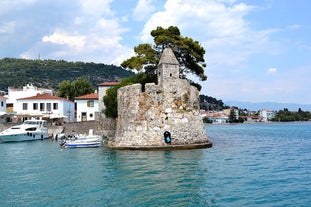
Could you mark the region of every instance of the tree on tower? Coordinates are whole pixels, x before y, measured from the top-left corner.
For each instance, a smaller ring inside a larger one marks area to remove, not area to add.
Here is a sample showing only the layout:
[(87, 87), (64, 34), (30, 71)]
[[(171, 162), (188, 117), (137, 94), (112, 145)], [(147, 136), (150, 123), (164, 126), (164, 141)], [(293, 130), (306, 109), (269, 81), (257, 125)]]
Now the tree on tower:
[[(164, 48), (171, 47), (180, 65), (180, 78), (187, 78), (187, 74), (193, 74), (199, 77), (201, 81), (205, 81), (208, 77), (203, 73), (206, 66), (204, 57), (205, 53), (205, 49), (201, 46), (199, 42), (192, 39), (193, 38), (185, 37), (181, 36), (179, 28), (175, 26), (171, 26), (166, 29), (159, 26), (154, 30), (150, 33), (154, 40), (155, 45), (153, 46), (149, 44), (140, 44), (134, 48), (135, 56), (132, 57), (122, 62), (121, 65), (122, 67), (130, 69), (134, 69), (138, 71), (142, 71), (148, 74), (155, 74), (159, 62), (160, 56)], [(201, 86), (192, 82), (200, 91)]]

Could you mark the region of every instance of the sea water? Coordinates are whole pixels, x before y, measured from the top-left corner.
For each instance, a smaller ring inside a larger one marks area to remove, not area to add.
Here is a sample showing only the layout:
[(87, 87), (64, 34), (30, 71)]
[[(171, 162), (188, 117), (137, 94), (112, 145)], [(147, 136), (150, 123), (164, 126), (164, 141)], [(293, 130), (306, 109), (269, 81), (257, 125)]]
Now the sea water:
[(0, 143), (0, 206), (108, 206), (235, 206), (283, 206), (311, 206), (311, 123), (305, 123), (213, 125), (205, 125), (209, 140), (213, 142), (213, 148), (192, 150), (170, 151), (125, 151), (112, 150), (105, 147), (82, 149), (63, 149), (59, 147), (59, 143), (48, 140), (16, 143)]

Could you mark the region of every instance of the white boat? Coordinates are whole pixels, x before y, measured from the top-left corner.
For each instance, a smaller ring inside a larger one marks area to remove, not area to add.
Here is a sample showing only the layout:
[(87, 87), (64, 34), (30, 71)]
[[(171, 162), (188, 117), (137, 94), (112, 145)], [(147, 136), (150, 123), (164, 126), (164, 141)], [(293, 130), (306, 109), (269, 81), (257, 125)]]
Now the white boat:
[(12, 142), (27, 141), (38, 140), (47, 139), (48, 137), (47, 122), (44, 120), (26, 120), (23, 124), (11, 127), (5, 130), (0, 133), (0, 142)]
[[(65, 138), (60, 144), (61, 147), (68, 148), (89, 148), (98, 147), (100, 146), (102, 141), (102, 137), (98, 135), (94, 135), (91, 133), (87, 134), (89, 135), (70, 135)], [(92, 132), (91, 130), (90, 132)]]

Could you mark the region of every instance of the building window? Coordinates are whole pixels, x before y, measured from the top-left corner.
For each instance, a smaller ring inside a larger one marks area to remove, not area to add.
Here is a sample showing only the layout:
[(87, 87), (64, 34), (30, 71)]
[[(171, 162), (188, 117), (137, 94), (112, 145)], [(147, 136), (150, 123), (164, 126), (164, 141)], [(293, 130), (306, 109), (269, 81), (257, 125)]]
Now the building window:
[(1, 102), (1, 107), (5, 106), (4, 105), (4, 102), (2, 100)]
[(58, 103), (53, 103), (53, 110), (58, 110)]
[(33, 110), (38, 110), (38, 103), (33, 103)]
[(47, 111), (51, 111), (51, 103), (47, 103), (46, 105)]
[(87, 101), (87, 106), (90, 107), (94, 107), (94, 100), (89, 100), (91, 101)]
[(45, 104), (44, 103), (40, 103), (40, 111), (44, 111), (45, 109)]
[(28, 104), (27, 103), (23, 103), (23, 110), (27, 110), (28, 108)]

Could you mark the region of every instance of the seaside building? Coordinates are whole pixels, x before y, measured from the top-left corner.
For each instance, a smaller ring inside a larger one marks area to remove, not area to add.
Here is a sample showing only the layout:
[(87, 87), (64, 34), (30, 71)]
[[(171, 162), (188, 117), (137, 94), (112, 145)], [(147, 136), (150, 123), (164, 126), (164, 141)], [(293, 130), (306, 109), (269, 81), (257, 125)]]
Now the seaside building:
[(39, 88), (30, 84), (26, 84), (28, 85), (21, 87), (23, 88), (18, 88), (8, 87), (8, 94), (3, 97), (5, 97), (7, 98), (6, 105), (6, 111), (10, 113), (17, 111), (14, 108), (17, 102), (17, 99), (19, 99), (34, 96), (38, 94), (48, 94), (53, 95), (53, 90), (49, 89)]
[(274, 118), (275, 118), (276, 114), (276, 112), (272, 110), (271, 110), (261, 109), (263, 110), (259, 110), (259, 114), (262, 118), (262, 122), (263, 121), (265, 122), (270, 121)]
[(98, 93), (90, 93), (92, 94), (87, 94), (82, 96), (76, 97), (75, 101), (76, 105), (76, 120), (77, 122), (86, 121), (94, 121), (95, 119), (95, 115), (98, 111), (99, 113), (99, 101), (98, 97), (99, 97)]
[(223, 111), (225, 115), (229, 117), (231, 113), (233, 113), (235, 118), (238, 119), (239, 119), (239, 110), (237, 108), (233, 107), (230, 108), (226, 109), (223, 110)]
[(16, 110), (16, 115), (18, 119), (22, 121), (27, 119), (36, 118), (41, 118), (50, 120), (52, 122), (58, 123), (67, 122), (71, 122), (75, 121), (74, 112), (74, 102), (68, 100), (64, 98), (59, 97), (44, 93), (45, 94), (38, 94), (34, 96), (23, 98), (17, 99), (15, 108)]
[(229, 118), (223, 111), (201, 111), (200, 113), (203, 119), (205, 118), (209, 120), (211, 123), (216, 124), (223, 124), (228, 122)]

